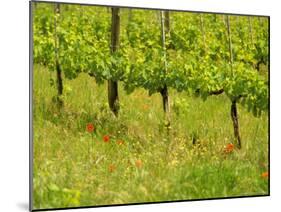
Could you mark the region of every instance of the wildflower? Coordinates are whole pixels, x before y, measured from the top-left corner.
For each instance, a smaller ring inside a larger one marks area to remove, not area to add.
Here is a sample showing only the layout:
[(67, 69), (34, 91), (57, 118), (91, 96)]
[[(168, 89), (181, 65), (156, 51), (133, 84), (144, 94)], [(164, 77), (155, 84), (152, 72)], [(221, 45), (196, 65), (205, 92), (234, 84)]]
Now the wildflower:
[(265, 179), (268, 178), (269, 175), (268, 172), (263, 172), (261, 175), (261, 177)]
[(139, 158), (138, 160), (136, 160), (135, 164), (137, 168), (141, 168), (142, 166), (142, 162)]
[(227, 144), (224, 150), (225, 153), (229, 153), (233, 152), (234, 148), (234, 144), (230, 143), (228, 144)]
[(94, 125), (92, 123), (88, 123), (86, 127), (87, 131), (90, 133), (92, 133), (94, 130)]
[(103, 135), (103, 141), (105, 142), (109, 142), (110, 138), (109, 135), (105, 135), (104, 137)]
[(149, 105), (145, 104), (143, 106), (143, 110), (148, 110), (149, 109)]
[(110, 164), (108, 168), (109, 172), (111, 172), (115, 171), (116, 167), (112, 164)]
[(119, 145), (123, 145), (124, 143), (125, 142), (121, 140), (117, 140), (117, 144)]

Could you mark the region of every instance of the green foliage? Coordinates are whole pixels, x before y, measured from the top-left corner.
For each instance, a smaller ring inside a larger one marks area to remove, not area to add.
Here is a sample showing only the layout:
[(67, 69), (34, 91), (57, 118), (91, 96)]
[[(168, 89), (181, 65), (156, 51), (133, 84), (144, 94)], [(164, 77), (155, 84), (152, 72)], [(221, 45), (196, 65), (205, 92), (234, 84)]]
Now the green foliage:
[[(111, 25), (111, 12), (103, 8), (80, 6), (70, 6), (62, 5), (60, 14), (54, 15), (53, 4), (43, 4), (35, 10), (34, 21), (34, 61), (48, 66), (50, 70), (54, 70), (55, 54), (55, 30), (58, 38), (59, 62), (65, 76), (70, 79), (74, 79), (82, 72), (89, 73), (99, 84), (108, 79), (122, 82), (127, 93), (131, 93), (137, 88), (141, 87), (147, 90), (150, 95), (158, 92), (166, 85), (180, 92), (184, 91), (199, 96), (204, 100), (214, 91), (223, 90), (232, 99), (242, 97), (240, 103), (255, 115), (259, 115), (268, 109), (268, 97), (267, 74), (263, 75), (254, 69), (259, 68), (260, 64), (268, 65), (268, 19), (259, 17), (230, 16), (233, 57), (234, 64), (229, 64), (228, 35), (226, 25), (226, 15), (199, 14), (176, 12), (170, 12), (171, 26), (171, 35), (167, 37), (167, 50), (163, 49), (161, 42), (160, 12), (134, 9), (121, 9), (120, 49), (112, 55), (110, 51)], [(56, 30), (54, 23), (56, 18), (57, 25)], [(167, 65), (167, 73), (165, 69), (165, 61)], [(163, 55), (166, 50), (166, 59)]]
[(34, 12), (33, 19), (33, 42), (34, 50), (33, 54), (34, 60), (35, 63), (42, 64), (49, 67), (51, 71), (52, 70), (54, 69), (55, 47), (54, 32), (54, 16), (49, 16), (52, 11), (52, 7), (48, 5), (45, 5), (39, 8), (41, 9)]

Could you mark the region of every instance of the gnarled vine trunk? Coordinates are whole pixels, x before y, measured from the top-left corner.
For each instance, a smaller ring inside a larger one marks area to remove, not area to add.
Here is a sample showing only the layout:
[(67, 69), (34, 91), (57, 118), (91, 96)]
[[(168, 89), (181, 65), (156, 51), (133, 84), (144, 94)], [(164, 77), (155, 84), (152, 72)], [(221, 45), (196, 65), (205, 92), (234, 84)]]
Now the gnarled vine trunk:
[[(59, 107), (63, 106), (63, 102), (62, 98), (63, 92), (63, 85), (62, 72), (59, 61), (59, 39), (57, 33), (57, 28), (58, 22), (57, 17), (55, 17), (54, 27), (55, 47), (55, 64), (57, 80), (57, 102)], [(60, 4), (56, 3), (55, 6), (54, 11), (56, 16), (58, 15), (56, 14), (60, 14)]]
[[(161, 17), (162, 43), (163, 50), (164, 56), (164, 76), (166, 75), (167, 71), (167, 64), (166, 51), (167, 47), (166, 38), (169, 38), (170, 36), (170, 16), (168, 11), (161, 11)], [(162, 89), (161, 87), (160, 93), (162, 97), (163, 107), (164, 112), (165, 116), (165, 126), (169, 128), (171, 120), (170, 119), (170, 110), (169, 97), (168, 88), (166, 84), (165, 83)]]
[[(120, 25), (120, 9), (118, 8), (112, 8), (112, 12), (111, 39), (111, 53), (114, 54), (119, 48)], [(118, 116), (119, 106), (118, 87), (118, 82), (110, 79), (109, 81), (108, 79), (108, 100), (109, 106), (111, 110), (115, 115), (116, 116)]]
[(168, 127), (170, 124), (170, 107), (169, 96), (168, 89), (167, 85), (164, 85), (164, 89), (163, 87), (160, 92), (162, 97), (163, 108), (165, 115), (165, 119), (167, 123), (166, 124)]
[[(237, 101), (239, 98), (240, 97), (235, 97), (231, 102), (231, 116), (233, 124), (234, 132), (234, 136), (237, 143), (238, 148), (241, 148), (241, 138), (239, 132), (238, 112), (237, 109)], [(231, 32), (230, 23), (230, 19), (228, 15), (227, 16), (227, 28), (228, 38), (229, 56), (229, 61), (231, 68), (231, 74), (232, 78), (234, 76), (233, 63), (233, 58), (232, 45)]]
[(241, 148), (241, 138), (239, 132), (239, 123), (238, 118), (237, 105), (236, 100), (233, 100), (231, 106), (231, 116), (233, 124), (235, 140), (236, 140), (238, 148)]

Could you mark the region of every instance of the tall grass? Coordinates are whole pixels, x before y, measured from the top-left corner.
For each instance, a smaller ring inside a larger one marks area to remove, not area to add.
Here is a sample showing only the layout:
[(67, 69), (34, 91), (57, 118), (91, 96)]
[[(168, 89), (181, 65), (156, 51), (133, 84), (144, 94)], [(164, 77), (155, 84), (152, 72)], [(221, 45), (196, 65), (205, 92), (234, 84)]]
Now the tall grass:
[[(34, 74), (33, 100), (34, 108), (33, 112), (34, 122), (34, 171), (33, 175), (34, 191), (34, 209), (48, 208), (116, 204), (142, 202), (197, 199), (268, 194), (268, 179), (261, 174), (268, 171), (268, 114), (263, 114), (261, 118), (256, 118), (241, 107), (238, 108), (242, 140), (242, 149), (228, 153), (224, 152), (225, 145), (233, 142), (233, 131), (230, 113), (230, 101), (224, 96), (211, 97), (204, 102), (200, 99), (191, 97), (184, 93), (171, 92), (172, 120), (170, 133), (167, 135), (163, 120), (163, 114), (160, 95), (156, 94), (149, 97), (145, 90), (139, 89), (128, 96), (120, 85), (120, 96), (121, 108), (119, 117), (115, 118), (108, 108), (106, 84), (97, 85), (93, 79), (84, 73), (74, 80), (65, 80), (64, 106), (62, 110), (58, 109), (53, 99), (56, 94), (56, 88), (51, 82), (55, 75), (41, 66), (35, 65)], [(95, 127), (94, 133), (90, 134), (86, 129), (87, 123), (93, 123)], [(103, 142), (103, 135), (109, 135), (109, 142)], [(88, 152), (90, 147), (90, 156)]]

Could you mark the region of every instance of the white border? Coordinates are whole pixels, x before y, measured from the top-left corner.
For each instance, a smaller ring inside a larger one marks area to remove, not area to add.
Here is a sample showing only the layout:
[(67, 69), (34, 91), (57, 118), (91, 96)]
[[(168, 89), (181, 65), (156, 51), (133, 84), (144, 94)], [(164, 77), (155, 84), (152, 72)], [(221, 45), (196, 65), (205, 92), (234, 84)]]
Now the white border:
[[(57, 0), (57, 2), (79, 3), (84, 4), (114, 5), (119, 6), (126, 6), (141, 7), (163, 9), (188, 10), (194, 11), (215, 12), (231, 13), (242, 14), (265, 15), (269, 15), (272, 9), (269, 4), (264, 4), (264, 1), (254, 0), (256, 1), (235, 0), (237, 1), (223, 0), (173, 0), (175, 1), (169, 0), (167, 1), (163, 0)], [(54, 2), (51, 0), (47, 0), (45, 1)], [(243, 5), (243, 7), (240, 6)]]

